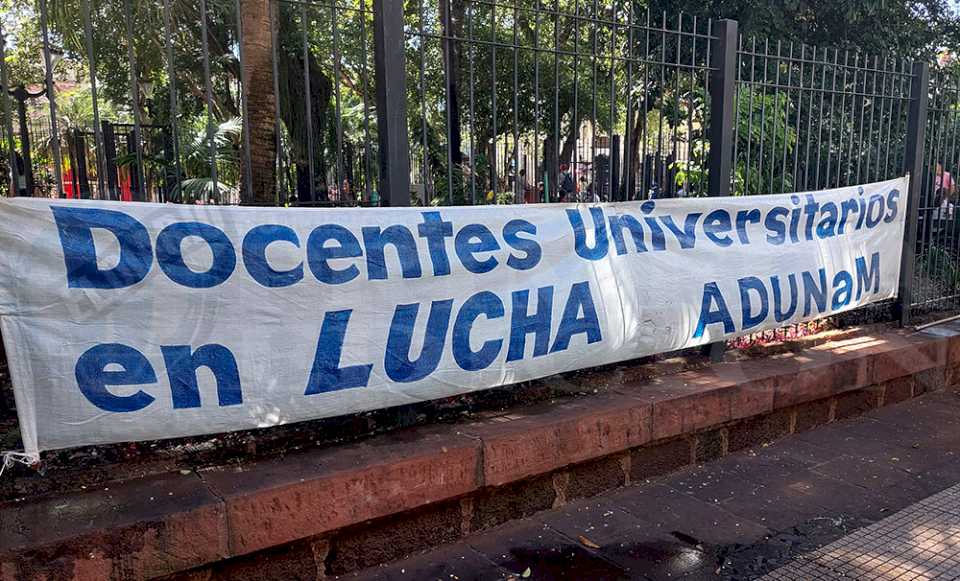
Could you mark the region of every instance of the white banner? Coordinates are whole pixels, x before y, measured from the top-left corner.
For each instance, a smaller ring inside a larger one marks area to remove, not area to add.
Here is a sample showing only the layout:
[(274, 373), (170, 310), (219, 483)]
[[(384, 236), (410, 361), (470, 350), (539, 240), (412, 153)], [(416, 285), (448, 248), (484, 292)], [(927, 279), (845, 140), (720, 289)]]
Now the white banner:
[(869, 185), (803, 194), (594, 204), (372, 209), (293, 209), (144, 204), (16, 198), (0, 202), (0, 318), (27, 453), (90, 444), (178, 437), (270, 426), (438, 398), (716, 341), (844, 311), (896, 296), (906, 207), (907, 178)]

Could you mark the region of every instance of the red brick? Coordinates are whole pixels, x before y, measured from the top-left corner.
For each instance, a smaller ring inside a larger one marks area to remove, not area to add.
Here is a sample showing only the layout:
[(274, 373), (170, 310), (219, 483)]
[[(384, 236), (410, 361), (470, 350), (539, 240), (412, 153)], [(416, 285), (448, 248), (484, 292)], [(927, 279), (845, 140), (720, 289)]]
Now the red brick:
[(392, 561), (426, 549), (455, 541), (462, 536), (462, 515), (459, 501), (455, 500), (429, 506), (339, 531), (332, 537), (331, 546), (327, 561), (327, 572), (334, 576), (340, 575)]
[(567, 471), (568, 479), (563, 489), (564, 500), (568, 502), (575, 499), (593, 497), (605, 491), (626, 485), (626, 474), (624, 470), (625, 459), (623, 454), (606, 457), (572, 466)]
[(678, 438), (662, 443), (648, 446), (631, 451), (631, 473), (630, 478), (631, 482), (636, 483), (677, 470), (693, 462), (693, 440), (689, 438)]
[(916, 396), (927, 392), (942, 391), (945, 387), (947, 379), (946, 369), (942, 367), (934, 367), (916, 373), (912, 376), (914, 380), (913, 395)]
[(820, 425), (826, 424), (832, 421), (832, 414), (834, 402), (833, 399), (823, 399), (799, 405), (793, 410), (796, 415), (794, 430), (797, 433), (808, 430)]
[(869, 363), (871, 371), (870, 378), (870, 384), (884, 383), (897, 378), (915, 374), (936, 367), (942, 367), (946, 362), (947, 340), (940, 338), (932, 339), (924, 335), (912, 338), (903, 338), (898, 335), (887, 335), (885, 339), (885, 343), (869, 355)]
[(732, 380), (693, 373), (684, 373), (660, 379), (636, 397), (653, 405), (653, 439), (658, 440), (696, 431), (729, 421), (731, 417), (731, 400), (735, 384)]
[(230, 549), (232, 554), (239, 555), (274, 546), (461, 495), (476, 489), (478, 481), (479, 443), (471, 438), (454, 435), (449, 429), (397, 431), (362, 443), (291, 455), (272, 461), (263, 461), (238, 470), (227, 469), (204, 472), (204, 478), (226, 503)]
[(899, 378), (886, 383), (884, 386), (883, 405), (889, 405), (899, 403), (911, 399), (914, 385), (914, 376), (906, 376), (908, 377)]
[(100, 490), (5, 506), (0, 512), (0, 571), (16, 571), (16, 577), (22, 579), (46, 578), (55, 579), (152, 578), (192, 568), (228, 557), (223, 505), (195, 475), (165, 475), (127, 482)]
[(790, 432), (792, 411), (787, 410), (781, 410), (767, 415), (751, 418), (732, 425), (728, 428), (728, 450), (732, 452), (753, 446), (759, 445), (777, 440)]
[(952, 363), (945, 369), (945, 387), (957, 387), (960, 383), (960, 364)]
[(546, 474), (498, 487), (488, 487), (472, 497), (472, 512), (468, 523), (469, 530), (473, 532), (499, 525), (510, 520), (526, 518), (536, 513), (553, 507), (558, 500), (553, 475)]
[(562, 405), (549, 405), (533, 406), (519, 413), (464, 427), (463, 431), (483, 441), (483, 481), (485, 485), (500, 485), (534, 475), (552, 471), (567, 465), (592, 459), (642, 445), (651, 440), (650, 405), (627, 396), (616, 394), (608, 396), (598, 396)]
[(731, 419), (735, 420), (767, 413), (773, 410), (774, 398), (774, 388), (776, 384), (777, 376), (783, 372), (783, 362), (767, 360), (754, 360), (744, 363), (729, 363), (715, 365), (711, 368), (697, 373), (704, 374), (713, 373), (718, 380), (730, 383), (730, 397)]
[(946, 359), (945, 364), (951, 366), (960, 365), (960, 333), (954, 331), (950, 336), (946, 337)]
[(835, 419), (840, 420), (858, 416), (878, 406), (880, 390), (877, 388), (869, 388), (861, 390), (845, 393), (837, 396), (836, 400)]
[(835, 394), (860, 388), (868, 384), (868, 373), (866, 363), (862, 357), (832, 353), (824, 350), (812, 349), (795, 356), (800, 365), (779, 377), (776, 385), (774, 399), (774, 410), (829, 397)]
[(698, 433), (694, 438), (694, 461), (697, 463), (705, 463), (719, 458), (725, 455), (727, 451), (727, 440), (728, 436), (726, 428), (725, 428)]

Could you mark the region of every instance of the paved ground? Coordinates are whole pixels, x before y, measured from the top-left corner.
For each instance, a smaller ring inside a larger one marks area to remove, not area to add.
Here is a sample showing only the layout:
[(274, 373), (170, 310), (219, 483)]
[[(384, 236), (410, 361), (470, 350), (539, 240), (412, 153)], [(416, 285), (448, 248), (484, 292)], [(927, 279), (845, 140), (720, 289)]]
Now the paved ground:
[(907, 581), (960, 578), (960, 484), (923, 500), (881, 521), (858, 530), (820, 549), (799, 557), (786, 566), (776, 570), (763, 577), (763, 581), (808, 581), (841, 577), (853, 579), (893, 579)]
[[(504, 579), (754, 579), (781, 568), (787, 579), (817, 579), (797, 567), (833, 555), (834, 546), (815, 552), (839, 539), (841, 549), (862, 543), (863, 554), (913, 551), (917, 546), (933, 542), (938, 550), (924, 554), (926, 562), (941, 559), (947, 546), (960, 538), (960, 491), (932, 497), (926, 504), (913, 505), (960, 482), (960, 395), (953, 393), (937, 393), (787, 438), (768, 446), (735, 454), (714, 462), (553, 510), (470, 537), (458, 543), (347, 578), (431, 580)], [(835, 565), (816, 569), (834, 579), (845, 570)], [(897, 532), (879, 541), (869, 524)], [(865, 578), (851, 571), (847, 578)], [(957, 559), (960, 547), (949, 558)], [(804, 554), (807, 560), (793, 561)]]

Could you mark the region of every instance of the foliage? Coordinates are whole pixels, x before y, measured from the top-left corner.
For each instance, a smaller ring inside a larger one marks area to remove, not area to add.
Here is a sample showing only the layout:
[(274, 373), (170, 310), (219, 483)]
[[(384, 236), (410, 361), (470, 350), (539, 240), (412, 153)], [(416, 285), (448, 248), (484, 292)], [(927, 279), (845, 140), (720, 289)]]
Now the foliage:
[(734, 171), (734, 194), (741, 195), (772, 193), (776, 191), (791, 191), (795, 178), (782, 161), (791, 158), (797, 142), (797, 131), (792, 123), (791, 112), (792, 103), (786, 93), (770, 93), (742, 86), (737, 103), (736, 119), (737, 149), (738, 154)]
[(745, 38), (754, 36), (823, 47), (860, 50), (871, 55), (895, 54), (904, 58), (932, 60), (940, 48), (958, 49), (960, 34), (955, 4), (948, 0), (653, 0), (649, 5), (657, 12), (665, 10), (674, 15), (679, 11), (703, 17), (736, 19)]
[[(510, 187), (503, 170), (490, 167), (494, 145), (537, 137), (541, 179), (555, 188), (557, 166), (570, 156), (572, 139), (583, 123), (595, 117), (597, 134), (643, 134), (648, 152), (663, 147), (664, 135), (673, 135), (689, 144), (689, 160), (673, 164), (675, 180), (691, 191), (706, 191), (708, 147), (702, 135), (709, 107), (699, 78), (642, 61), (691, 62), (695, 56), (691, 43), (656, 34), (631, 44), (625, 27), (589, 26), (581, 16), (623, 21), (649, 8), (656, 22), (664, 10), (671, 28), (682, 11), (684, 30), (690, 30), (692, 16), (738, 19), (742, 34), (844, 49), (859, 46), (870, 53), (931, 58), (941, 49), (960, 46), (958, 19), (946, 0), (648, 0), (613, 0), (599, 5), (570, 0), (541, 3), (542, 11), (528, 10), (541, 0), (520, 0), (520, 11), (502, 3), (451, 0), (450, 30), (445, 30), (437, 0), (405, 0), (407, 100), (412, 155), (427, 158), (427, 189), (430, 203), (466, 203), (476, 182), (477, 199), (499, 200)], [(146, 123), (179, 125), (187, 179), (182, 190), (200, 193), (214, 189), (204, 141), (207, 111), (201, 23), (206, 22), (210, 73), (210, 104), (217, 142), (218, 178), (223, 188), (239, 188), (239, 129), (232, 129), (242, 112), (236, 0), (206, 0), (207, 12), (201, 16), (198, 0), (172, 0), (170, 39), (175, 49), (175, 62), (167, 62), (163, 3), (158, 0), (49, 0), (51, 43), (64, 52), (56, 77), (79, 79), (80, 87), (57, 98), (65, 127), (85, 127), (92, 121), (82, 2), (90, 2), (102, 118), (112, 121), (129, 121), (136, 110)], [(325, 190), (339, 152), (344, 166), (355, 161), (346, 157), (377, 141), (371, 0), (338, 0), (337, 5), (277, 2), (279, 94), (283, 183), (305, 185), (298, 179), (312, 154), (321, 192)], [(738, 102), (735, 193), (750, 194), (792, 188), (796, 177), (780, 161), (797, 148), (796, 112), (787, 96), (742, 88)], [(38, 18), (33, 0), (0, 0), (4, 30), (9, 32), (8, 61), (12, 82), (39, 83), (43, 77)], [(138, 97), (132, 97), (127, 26), (131, 29)], [(449, 68), (444, 58), (444, 36), (483, 41), (456, 43)], [(459, 87), (457, 108), (448, 110), (447, 81)], [(594, 52), (601, 55), (630, 54), (635, 58), (629, 69), (623, 59), (583, 57)], [(168, 99), (175, 86), (177, 97), (175, 118)], [(307, 96), (303, 70), (309, 71), (311, 90)], [(626, 118), (628, 93), (635, 117)], [(263, 0), (239, 0), (241, 14), (246, 4)]]
[[(88, 84), (82, 84), (74, 88), (61, 92), (57, 96), (57, 113), (61, 130), (90, 128), (94, 125), (93, 104), (92, 95)], [(131, 123), (132, 119), (127, 112), (119, 111), (112, 101), (106, 100), (98, 103), (99, 115), (102, 120), (109, 120), (116, 123)]]
[[(181, 182), (179, 189), (175, 191), (174, 198), (195, 199), (202, 196), (211, 197), (216, 192), (236, 192), (239, 184), (239, 174), (237, 166), (237, 150), (242, 130), (242, 121), (235, 117), (222, 122), (211, 128), (209, 136), (205, 124), (194, 124), (191, 134), (186, 135), (181, 147), (181, 164), (187, 176), (194, 176)], [(211, 139), (213, 143), (217, 170), (217, 181), (214, 183), (210, 161)]]
[(928, 246), (920, 257), (917, 272), (932, 279), (937, 283), (952, 288), (960, 288), (960, 272), (955, 259), (947, 249), (932, 244)]

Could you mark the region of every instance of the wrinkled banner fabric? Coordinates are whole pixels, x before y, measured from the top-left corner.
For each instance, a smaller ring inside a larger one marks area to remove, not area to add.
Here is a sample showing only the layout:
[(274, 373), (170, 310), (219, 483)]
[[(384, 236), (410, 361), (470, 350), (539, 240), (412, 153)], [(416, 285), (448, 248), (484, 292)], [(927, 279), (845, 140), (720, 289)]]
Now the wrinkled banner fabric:
[(270, 426), (428, 400), (716, 341), (844, 311), (896, 296), (906, 207), (907, 179), (900, 179), (856, 187), (802, 194), (614, 203), (370, 209), (279, 209), (13, 198), (0, 202), (0, 313), (26, 453), (91, 444), (180, 437)]

